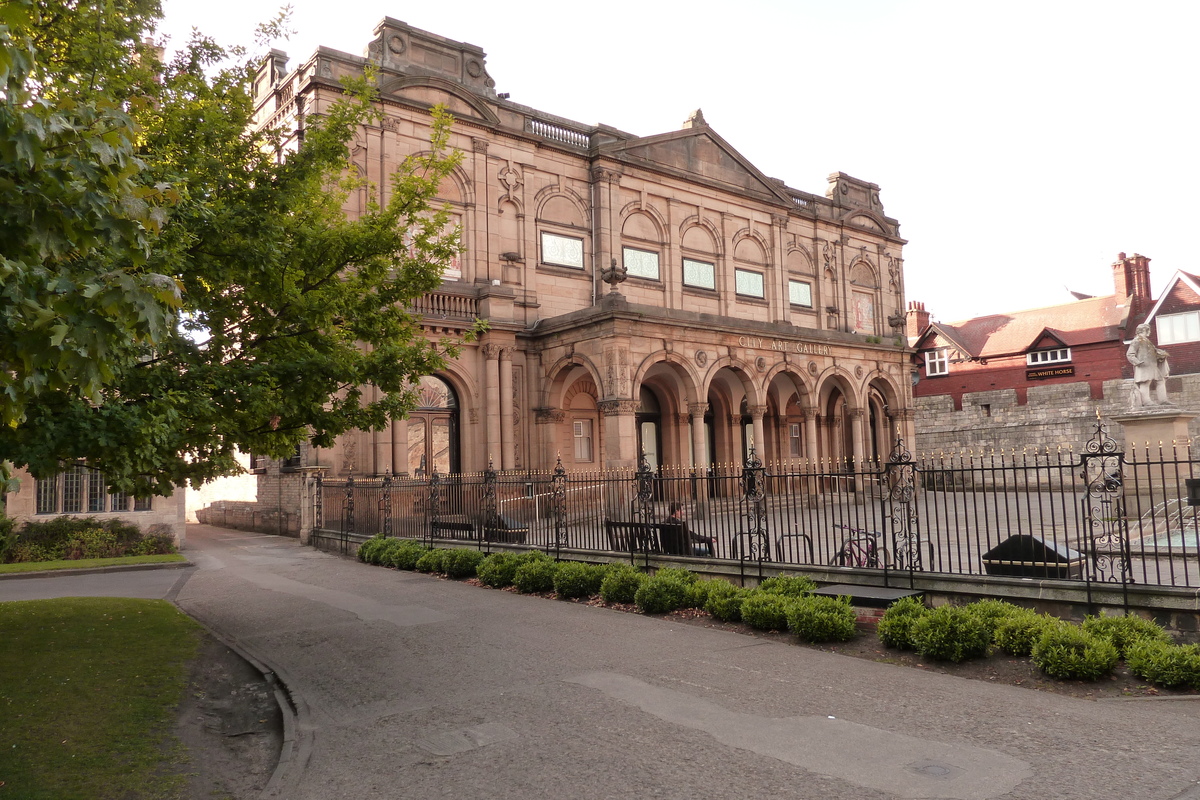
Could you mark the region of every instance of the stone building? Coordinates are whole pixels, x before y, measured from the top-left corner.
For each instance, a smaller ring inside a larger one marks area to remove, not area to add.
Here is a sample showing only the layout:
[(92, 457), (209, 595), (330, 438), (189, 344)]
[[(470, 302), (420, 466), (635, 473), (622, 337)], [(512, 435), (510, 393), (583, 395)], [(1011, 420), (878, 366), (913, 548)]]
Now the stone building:
[[(1098, 414), (1105, 419), (1129, 412), (1132, 369), (1125, 353), (1139, 323), (1148, 322), (1169, 354), (1173, 376), (1166, 383), (1172, 402), (1186, 408), (1200, 408), (1200, 375), (1194, 375), (1200, 362), (1200, 297), (1193, 277), (1178, 272), (1157, 302), (1150, 293), (1149, 257), (1120, 253), (1112, 266), (1114, 293), (1095, 297), (1076, 294), (1073, 302), (1042, 308), (989, 315), (954, 323), (933, 322), (922, 302), (908, 303), (908, 338), (913, 347), (919, 381), (913, 389), (918, 451), (1013, 450), (1081, 445), (1090, 438)], [(1123, 434), (1120, 425), (1111, 425), (1109, 434), (1121, 441)], [(1192, 423), (1192, 435), (1200, 434), (1200, 424)]]
[[(884, 213), (878, 186), (840, 173), (831, 174), (824, 196), (804, 192), (761, 173), (695, 111), (678, 130), (640, 137), (603, 125), (584, 125), (518, 104), (497, 93), (481, 48), (435, 35), (390, 18), (379, 23), (363, 57), (323, 48), (289, 71), (285, 54), (274, 50), (256, 77), (258, 122), (299, 132), (307, 114), (319, 113), (341, 95), (339, 79), (375, 66), (383, 115), (380, 125), (363, 127), (353, 145), (352, 164), (386, 197), (390, 174), (406, 155), (427, 149), (430, 109), (440, 103), (454, 115), (451, 144), (466, 156), (440, 192), (462, 234), (463, 252), (440, 288), (415, 303), (429, 337), (457, 335), (479, 316), (490, 328), (442, 373), (423, 380), (420, 408), (386, 430), (345, 435), (333, 449), (302, 453), (303, 466), (359, 476), (462, 471), (548, 469), (560, 458), (568, 469), (629, 468), (643, 451), (652, 465), (697, 466), (742, 461), (751, 445), (765, 458), (872, 458), (888, 453), (897, 430), (912, 435), (910, 361), (904, 338), (902, 245), (897, 222)], [(366, 188), (347, 203), (346, 214), (358, 214), (367, 203)]]

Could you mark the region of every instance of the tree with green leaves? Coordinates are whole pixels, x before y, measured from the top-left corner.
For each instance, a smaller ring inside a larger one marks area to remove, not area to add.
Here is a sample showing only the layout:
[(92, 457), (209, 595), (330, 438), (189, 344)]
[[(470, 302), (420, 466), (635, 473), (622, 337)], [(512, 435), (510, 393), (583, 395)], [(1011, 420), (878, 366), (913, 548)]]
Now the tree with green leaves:
[[(0, 366), (5, 394), (0, 454), (40, 478), (80, 461), (105, 473), (113, 490), (153, 493), (237, 471), (236, 450), (284, 458), (304, 439), (324, 447), (350, 429), (378, 429), (412, 408), (416, 378), (443, 367), (457, 343), (429, 341), (406, 308), (411, 300), (435, 288), (459, 245), (444, 210), (433, 206), (438, 187), (460, 158), (447, 147), (451, 118), (435, 109), (429, 152), (408, 158), (392, 176), (386, 204), (374, 203), (352, 220), (342, 210), (347, 193), (356, 188), (347, 146), (361, 126), (378, 116), (368, 80), (346, 85), (342, 100), (306, 122), (303, 147), (285, 153), (282, 132), (254, 130), (251, 85), (255, 61), (198, 35), (166, 65), (143, 42), (159, 12), (155, 2), (115, 0), (86, 5), (65, 0), (20, 0), (0, 18), (5, 131), (20, 130), (31, 145), (0, 144), (0, 197), (7, 218), (21, 221), (0, 234), (0, 263), (7, 272), (0, 304)], [(35, 172), (55, 206), (37, 209), (19, 177)], [(70, 166), (45, 174), (45, 159), (71, 156)], [(69, 116), (70, 125), (38, 120)]]

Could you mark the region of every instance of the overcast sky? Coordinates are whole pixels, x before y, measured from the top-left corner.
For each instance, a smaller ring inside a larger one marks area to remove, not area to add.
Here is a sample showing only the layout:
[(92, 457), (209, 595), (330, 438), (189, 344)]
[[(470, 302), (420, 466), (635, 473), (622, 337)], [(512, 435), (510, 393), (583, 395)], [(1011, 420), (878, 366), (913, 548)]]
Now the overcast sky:
[[(942, 322), (1067, 302), (1066, 289), (1098, 295), (1112, 293), (1111, 265), (1120, 251), (1148, 255), (1156, 294), (1177, 269), (1200, 272), (1185, 243), (1195, 230), (1200, 171), (1196, 132), (1200, 2), (1020, 0), (990, 3), (955, 0), (805, 0), (544, 2), (398, 2), (293, 0), (292, 40), (275, 44), (295, 66), (321, 45), (361, 55), (383, 16), (483, 48), (497, 89), (517, 102), (586, 124), (603, 123), (640, 136), (678, 129), (691, 111), (701, 107), (710, 126), (759, 169), (797, 189), (824, 195), (827, 175), (838, 170), (880, 185), (885, 212), (902, 224), (908, 300), (920, 300)], [(195, 27), (225, 43), (251, 43), (255, 23), (271, 18), (281, 6), (276, 0), (165, 0), (165, 33), (178, 43)]]

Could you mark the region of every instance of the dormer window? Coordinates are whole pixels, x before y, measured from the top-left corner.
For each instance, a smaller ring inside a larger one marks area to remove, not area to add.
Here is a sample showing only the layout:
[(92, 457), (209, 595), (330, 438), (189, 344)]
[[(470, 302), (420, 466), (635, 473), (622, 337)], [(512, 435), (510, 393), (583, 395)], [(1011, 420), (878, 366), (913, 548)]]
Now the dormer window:
[(1183, 313), (1159, 316), (1156, 321), (1158, 344), (1163, 345), (1196, 341), (1200, 340), (1200, 312), (1192, 311)]
[(949, 361), (948, 352), (948, 348), (941, 348), (926, 352), (925, 357), (926, 375), (929, 377), (939, 376), (948, 374), (948, 367)]
[(1027, 354), (1027, 364), (1030, 366), (1038, 366), (1050, 364), (1069, 362), (1071, 358), (1070, 348), (1064, 347), (1054, 349), (1033, 351)]

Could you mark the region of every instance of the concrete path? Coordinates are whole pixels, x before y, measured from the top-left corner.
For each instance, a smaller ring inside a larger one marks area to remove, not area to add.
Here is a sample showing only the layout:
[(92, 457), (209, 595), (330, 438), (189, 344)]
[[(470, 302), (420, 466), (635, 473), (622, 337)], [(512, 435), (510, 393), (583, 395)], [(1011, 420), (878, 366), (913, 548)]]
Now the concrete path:
[[(166, 580), (148, 573), (109, 574), (112, 592), (173, 597), (180, 607), (275, 671), (290, 689), (298, 710), (293, 747), (269, 796), (293, 800), (385, 798), (667, 798), (792, 797), (844, 800), (963, 798), (1200, 800), (1200, 701), (1087, 701), (896, 667), (656, 619), (484, 589), (412, 573), (399, 573), (304, 548), (291, 539), (191, 525), (186, 552), (197, 566)], [(0, 581), (0, 600), (15, 599), (38, 584), (62, 587), (61, 595), (92, 593), (97, 576)]]

